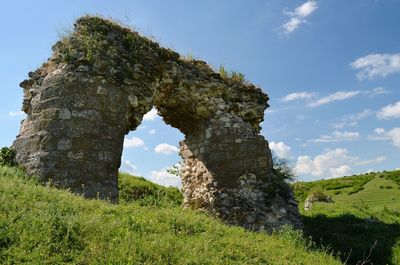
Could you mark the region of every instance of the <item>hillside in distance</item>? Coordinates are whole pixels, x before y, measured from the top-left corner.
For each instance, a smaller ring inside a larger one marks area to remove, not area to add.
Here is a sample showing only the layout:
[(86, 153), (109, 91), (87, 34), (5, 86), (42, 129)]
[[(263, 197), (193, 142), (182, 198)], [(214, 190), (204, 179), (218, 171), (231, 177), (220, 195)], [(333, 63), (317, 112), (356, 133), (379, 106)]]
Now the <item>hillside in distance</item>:
[[(297, 198), (305, 227), (304, 231), (307, 236), (311, 236), (318, 246), (325, 246), (339, 254), (340, 258), (348, 264), (356, 264), (360, 261), (368, 261), (364, 264), (400, 264), (400, 170), (395, 170), (344, 177), (310, 182), (299, 182), (292, 185)], [(330, 198), (333, 202), (315, 202), (310, 211), (304, 211), (304, 203), (307, 197), (314, 193), (320, 193)]]

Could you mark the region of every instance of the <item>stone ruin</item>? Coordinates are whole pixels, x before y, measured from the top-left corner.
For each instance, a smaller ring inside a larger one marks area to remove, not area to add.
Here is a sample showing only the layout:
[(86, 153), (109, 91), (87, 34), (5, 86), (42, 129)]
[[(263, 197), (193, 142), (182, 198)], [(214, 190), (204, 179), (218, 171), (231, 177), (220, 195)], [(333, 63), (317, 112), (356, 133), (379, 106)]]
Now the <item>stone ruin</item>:
[(21, 83), (24, 93), (22, 110), (28, 115), (22, 122), (20, 132), (12, 146), (17, 154), (17, 161), (29, 174), (38, 176), (42, 182), (50, 181), (56, 186), (69, 189), (88, 198), (100, 198), (116, 202), (118, 197), (118, 170), (120, 166), (124, 136), (138, 127), (145, 113), (155, 107), (166, 123), (180, 130), (185, 136), (184, 141), (180, 142), (180, 153), (183, 159), (182, 177), (184, 201), (183, 206), (187, 208), (202, 209), (221, 219), (227, 223), (258, 231), (269, 231), (287, 223), (298, 228), (302, 226), (298, 212), (297, 203), (288, 185), (272, 174), (271, 152), (268, 143), (260, 133), (260, 127), (269, 97), (259, 88), (236, 77), (222, 76), (202, 61), (185, 59), (175, 52), (165, 48), (131, 30), (111, 21), (97, 17), (85, 16), (76, 21), (74, 31), (60, 40), (52, 48), (54, 53), (38, 70), (29, 73), (29, 78)]

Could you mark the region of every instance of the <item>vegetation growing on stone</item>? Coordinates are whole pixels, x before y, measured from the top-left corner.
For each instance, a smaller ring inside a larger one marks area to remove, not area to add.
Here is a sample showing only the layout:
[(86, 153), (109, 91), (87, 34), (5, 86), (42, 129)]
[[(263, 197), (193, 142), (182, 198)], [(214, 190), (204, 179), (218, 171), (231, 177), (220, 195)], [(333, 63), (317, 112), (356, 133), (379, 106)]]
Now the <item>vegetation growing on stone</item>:
[(239, 72), (234, 71), (230, 71), (226, 70), (224, 66), (221, 65), (219, 69), (219, 73), (223, 79), (228, 80), (230, 80), (237, 83), (242, 84), (246, 83), (247, 81), (244, 74)]

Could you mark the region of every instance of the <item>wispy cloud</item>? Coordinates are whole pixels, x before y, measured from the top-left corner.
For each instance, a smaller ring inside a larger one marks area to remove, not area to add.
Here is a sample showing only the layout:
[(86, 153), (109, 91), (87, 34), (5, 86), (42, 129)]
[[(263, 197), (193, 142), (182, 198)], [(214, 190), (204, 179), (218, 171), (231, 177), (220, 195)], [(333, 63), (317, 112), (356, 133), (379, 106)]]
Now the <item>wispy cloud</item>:
[(17, 111), (19, 112), (9, 112), (9, 115), (10, 117), (21, 116), (25, 115), (25, 112), (21, 111)]
[(374, 112), (368, 109), (363, 110), (363, 111), (353, 114), (346, 115), (337, 122), (331, 123), (331, 126), (335, 128), (336, 129), (340, 129), (346, 127), (346, 126), (353, 127), (358, 125), (358, 121), (359, 121), (370, 116), (374, 114)]
[(349, 131), (342, 132), (338, 131), (334, 131), (329, 135), (321, 135), (319, 138), (313, 139), (308, 140), (308, 142), (315, 143), (328, 143), (332, 142), (351, 141), (358, 140), (360, 136), (359, 132), (347, 132)]
[(286, 103), (293, 101), (306, 101), (308, 107), (316, 107), (331, 103), (332, 102), (345, 100), (360, 95), (362, 95), (370, 97), (374, 97), (381, 94), (391, 93), (383, 87), (378, 87), (373, 89), (367, 90), (338, 91), (322, 97), (317, 94), (318, 93), (302, 91), (304, 92), (296, 92), (288, 94), (281, 98), (281, 101)]
[(366, 90), (366, 94), (371, 97), (373, 97), (377, 95), (386, 94), (390, 93), (391, 92), (386, 89), (387, 88), (382, 87), (378, 87), (371, 90), (367, 91)]
[(374, 134), (368, 136), (369, 141), (370, 140), (377, 141), (392, 141), (393, 145), (400, 148), (400, 127), (396, 127), (398, 128), (394, 128), (388, 131), (382, 128), (377, 128), (374, 130)]
[(179, 152), (179, 148), (175, 146), (165, 143), (161, 143), (155, 147), (155, 152), (158, 153), (168, 155), (172, 154), (177, 153)]
[(311, 0), (306, 2), (299, 6), (293, 11), (284, 11), (284, 14), (290, 16), (290, 20), (283, 24), (280, 28), (283, 32), (285, 34), (289, 34), (293, 32), (297, 29), (298, 29), (300, 25), (305, 23), (307, 22), (306, 17), (310, 16), (318, 7), (316, 1)]
[(369, 160), (365, 160), (359, 161), (354, 164), (356, 166), (360, 166), (373, 164), (377, 164), (382, 162), (386, 160), (386, 157), (384, 156), (380, 156), (374, 159)]
[(377, 77), (385, 77), (391, 74), (400, 73), (400, 53), (395, 54), (370, 54), (363, 57), (357, 59), (349, 65), (354, 69), (360, 70), (357, 74), (358, 79), (362, 80), (369, 79), (373, 79)]
[(144, 142), (141, 138), (135, 137), (131, 137), (133, 138), (125, 138), (124, 141), (123, 147), (126, 148), (131, 148), (144, 146)]
[(377, 117), (380, 119), (389, 119), (400, 118), (400, 101), (396, 102), (398, 103), (390, 104), (384, 107), (377, 113)]
[(294, 101), (295, 100), (304, 100), (311, 99), (315, 97), (316, 97), (316, 93), (304, 92), (294, 92), (296, 93), (291, 93), (285, 96), (281, 99), (281, 101), (286, 102)]
[(376, 128), (375, 130), (374, 128), (374, 133), (370, 135), (368, 135), (368, 138), (369, 140), (378, 141), (390, 140), (390, 137), (386, 135), (386, 130), (383, 128)]
[(356, 91), (347, 91), (349, 92), (343, 91), (339, 91), (329, 95), (321, 98), (308, 104), (309, 107), (316, 107), (330, 103), (336, 101), (340, 101), (354, 97), (362, 93), (362, 92), (358, 90)]

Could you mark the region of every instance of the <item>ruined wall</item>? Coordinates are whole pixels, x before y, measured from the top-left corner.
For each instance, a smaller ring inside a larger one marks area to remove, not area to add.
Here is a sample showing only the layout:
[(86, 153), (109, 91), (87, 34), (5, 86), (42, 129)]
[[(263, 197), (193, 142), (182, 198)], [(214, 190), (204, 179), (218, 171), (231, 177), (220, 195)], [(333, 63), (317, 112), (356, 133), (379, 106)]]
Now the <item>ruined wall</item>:
[(288, 186), (276, 179), (272, 172), (271, 154), (266, 140), (259, 133), (268, 98), (260, 89), (249, 83), (232, 78), (222, 77), (202, 61), (181, 59), (177, 53), (164, 48), (131, 30), (101, 18), (88, 16), (77, 20), (74, 32), (57, 43), (53, 48), (53, 55), (41, 68), (29, 74), (29, 78), (20, 84), (24, 89), (23, 109), (27, 114), (27, 119), (22, 122), (21, 131), (13, 145), (17, 153), (17, 161), (31, 174), (38, 175), (43, 182), (51, 180), (56, 186), (68, 188), (89, 198), (97, 197), (116, 201), (118, 197), (117, 182), (117, 171), (120, 165), (124, 135), (138, 126), (144, 114), (155, 106), (166, 123), (185, 133), (185, 140), (181, 142), (181, 155), (184, 161), (182, 176), (184, 195), (184, 206), (196, 209), (204, 209), (228, 223), (241, 225), (254, 230), (270, 230), (283, 224), (291, 224), (300, 228), (297, 205)]

